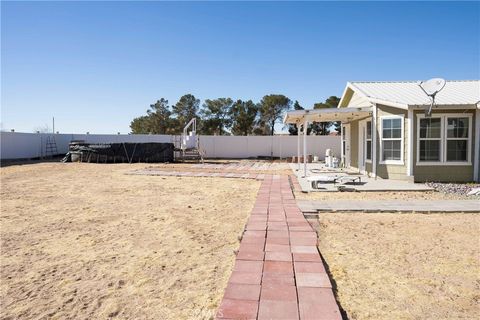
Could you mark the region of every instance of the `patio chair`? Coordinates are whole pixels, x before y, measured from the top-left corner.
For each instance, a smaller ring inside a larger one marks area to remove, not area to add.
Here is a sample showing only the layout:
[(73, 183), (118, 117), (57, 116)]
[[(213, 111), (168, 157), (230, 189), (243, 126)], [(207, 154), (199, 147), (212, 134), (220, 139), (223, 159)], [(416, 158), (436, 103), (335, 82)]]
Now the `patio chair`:
[(339, 183), (343, 184), (352, 183), (356, 185), (359, 184), (361, 184), (361, 176), (354, 176), (351, 175), (347, 176), (343, 176), (338, 178), (334, 183), (334, 184), (338, 182)]
[(338, 180), (347, 176), (341, 175), (343, 176), (337, 176), (321, 175), (317, 175), (315, 176), (307, 177), (307, 181), (311, 182), (311, 187), (314, 189), (319, 189), (319, 184), (329, 183), (333, 183), (335, 185), (338, 181)]

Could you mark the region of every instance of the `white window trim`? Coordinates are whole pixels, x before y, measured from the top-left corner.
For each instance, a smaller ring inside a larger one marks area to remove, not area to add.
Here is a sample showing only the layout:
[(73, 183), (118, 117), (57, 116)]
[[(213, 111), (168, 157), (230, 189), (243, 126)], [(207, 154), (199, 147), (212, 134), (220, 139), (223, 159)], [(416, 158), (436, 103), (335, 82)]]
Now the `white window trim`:
[[(373, 125), (371, 120), (365, 120), (365, 139), (364, 152), (365, 162), (368, 163), (372, 164), (373, 152)], [(371, 143), (371, 148), (370, 153), (371, 159), (368, 159), (367, 156), (368, 153), (367, 152), (368, 141), (372, 142)], [(368, 139), (368, 134), (367, 136), (368, 130), (368, 122), (370, 122), (371, 132), (370, 139)]]
[[(392, 165), (404, 165), (404, 115), (390, 115), (386, 116), (381, 116), (380, 119), (381, 126), (380, 131), (380, 160), (379, 164)], [(383, 160), (383, 120), (386, 119), (397, 119), (400, 118), (401, 120), (401, 137), (399, 138), (394, 138), (392, 139), (388, 138), (388, 140), (400, 140), (401, 142), (401, 159), (399, 160)]]
[[(431, 118), (441, 118), (441, 128), (440, 151), (440, 161), (420, 161), (420, 119), (426, 118), (424, 114), (417, 114), (416, 146), (416, 166), (471, 166), (472, 164), (471, 160), (472, 144), (472, 114), (468, 113), (446, 113), (442, 114), (433, 114)], [(447, 133), (446, 135), (447, 125), (447, 118), (468, 118), (469, 124), (468, 134), (467, 151), (467, 161), (447, 161), (447, 140), (467, 140), (465, 139), (457, 139), (453, 138), (447, 139)]]

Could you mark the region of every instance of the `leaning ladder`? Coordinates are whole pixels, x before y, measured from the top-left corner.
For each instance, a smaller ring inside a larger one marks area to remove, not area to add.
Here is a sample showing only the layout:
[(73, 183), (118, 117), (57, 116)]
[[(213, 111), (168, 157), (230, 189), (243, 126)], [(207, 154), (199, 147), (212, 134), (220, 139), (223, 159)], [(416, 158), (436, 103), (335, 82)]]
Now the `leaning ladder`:
[(50, 136), (47, 136), (46, 144), (45, 155), (47, 157), (52, 157), (59, 154), (58, 153), (57, 145), (55, 139), (55, 138), (56, 137), (48, 135)]

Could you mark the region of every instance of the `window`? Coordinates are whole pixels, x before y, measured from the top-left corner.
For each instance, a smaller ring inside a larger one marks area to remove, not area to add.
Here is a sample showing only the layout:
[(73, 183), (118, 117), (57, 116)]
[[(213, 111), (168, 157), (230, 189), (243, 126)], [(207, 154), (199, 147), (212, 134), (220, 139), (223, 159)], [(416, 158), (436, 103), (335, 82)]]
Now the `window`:
[(469, 132), (469, 117), (461, 117), (455, 118), (447, 117), (446, 152), (446, 161), (467, 161), (468, 152)]
[(372, 159), (372, 123), (371, 121), (367, 121), (366, 126), (366, 153), (365, 151), (367, 161), (371, 161)]
[(417, 153), (417, 164), (431, 165), (440, 164), (470, 164), (471, 128), (472, 115), (466, 114), (459, 115), (451, 114), (437, 114), (430, 118), (426, 118), (419, 114), (417, 136), (418, 134)]
[(425, 118), (420, 119), (419, 148), (419, 161), (441, 161), (441, 122), (442, 118)]
[(402, 153), (403, 147), (402, 137), (403, 125), (403, 117), (386, 117), (382, 119), (382, 162), (389, 163), (398, 163), (403, 161)]

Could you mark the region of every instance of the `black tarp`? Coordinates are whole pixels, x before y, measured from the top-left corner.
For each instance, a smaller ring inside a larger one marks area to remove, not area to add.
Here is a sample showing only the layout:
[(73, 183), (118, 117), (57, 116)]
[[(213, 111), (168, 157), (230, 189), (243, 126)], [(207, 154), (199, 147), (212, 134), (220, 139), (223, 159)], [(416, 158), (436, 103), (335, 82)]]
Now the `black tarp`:
[(95, 143), (71, 142), (69, 148), (69, 153), (72, 160), (87, 162), (126, 162), (130, 163), (135, 162), (174, 162), (174, 147), (173, 143)]

